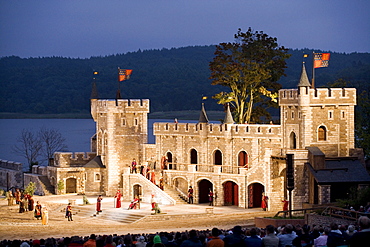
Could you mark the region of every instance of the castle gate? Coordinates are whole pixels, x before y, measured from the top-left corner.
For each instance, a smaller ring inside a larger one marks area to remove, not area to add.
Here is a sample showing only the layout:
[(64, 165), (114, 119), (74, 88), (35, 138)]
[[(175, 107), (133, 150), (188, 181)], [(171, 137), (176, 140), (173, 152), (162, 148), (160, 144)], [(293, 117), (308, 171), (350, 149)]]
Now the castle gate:
[(76, 186), (77, 188), (77, 182), (76, 178), (68, 178), (66, 181), (66, 193), (76, 193), (77, 191)]
[(215, 193), (213, 190), (213, 185), (209, 180), (203, 179), (198, 183), (199, 199), (199, 203), (207, 203), (209, 202), (208, 198), (208, 194), (210, 189)]
[(235, 183), (231, 181), (228, 181), (223, 184), (224, 200), (224, 206), (237, 205), (239, 204), (238, 195), (239, 197), (238, 185)]
[(248, 207), (250, 208), (261, 207), (262, 196), (262, 192), (264, 192), (264, 187), (262, 184), (258, 183), (253, 183), (248, 186)]

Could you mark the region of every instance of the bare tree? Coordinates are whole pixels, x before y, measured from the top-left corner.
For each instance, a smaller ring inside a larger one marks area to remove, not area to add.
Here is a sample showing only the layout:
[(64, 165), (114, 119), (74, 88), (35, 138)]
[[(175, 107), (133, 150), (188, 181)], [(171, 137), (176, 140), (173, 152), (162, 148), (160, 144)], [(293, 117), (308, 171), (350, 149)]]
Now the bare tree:
[(65, 143), (65, 139), (58, 130), (54, 129), (41, 128), (39, 132), (39, 137), (43, 144), (43, 156), (49, 161), (50, 158), (52, 158), (54, 153), (58, 151), (64, 151), (67, 149), (67, 145)]
[(29, 168), (29, 171), (31, 171), (33, 165), (38, 163), (37, 159), (40, 155), (42, 148), (42, 142), (38, 135), (36, 135), (32, 132), (29, 130), (23, 129), (21, 135), (17, 138), (18, 144), (14, 146), (13, 147), (13, 151), (18, 154), (27, 159), (28, 164)]

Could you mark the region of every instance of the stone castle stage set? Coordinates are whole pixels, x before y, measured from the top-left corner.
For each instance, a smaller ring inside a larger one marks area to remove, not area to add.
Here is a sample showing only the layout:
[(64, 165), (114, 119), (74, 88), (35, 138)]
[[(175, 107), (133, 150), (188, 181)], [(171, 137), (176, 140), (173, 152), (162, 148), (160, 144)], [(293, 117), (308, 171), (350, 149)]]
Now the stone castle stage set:
[[(163, 204), (175, 204), (176, 200), (158, 186), (162, 182), (165, 188), (170, 188), (178, 194), (186, 196), (190, 185), (194, 190), (194, 203), (207, 203), (209, 190), (214, 192), (214, 206), (233, 205), (244, 208), (261, 207), (262, 192), (268, 197), (268, 210), (282, 210), (282, 200), (288, 200), (286, 169), (286, 154), (293, 154), (294, 166), (294, 187), (291, 200), (292, 209), (300, 209), (306, 204), (327, 204), (343, 196), (343, 192), (352, 187), (370, 186), (370, 177), (365, 168), (361, 149), (355, 148), (354, 119), (356, 100), (356, 88), (312, 88), (303, 65), (300, 81), (296, 89), (283, 89), (279, 91), (280, 124), (234, 124), (229, 109), (222, 124), (209, 123), (203, 105), (198, 123), (154, 123), (153, 130), (156, 144), (147, 144), (148, 126), (149, 100), (105, 99), (91, 99), (91, 113), (96, 125), (96, 134), (91, 138), (91, 153), (71, 153), (65, 152), (55, 153), (53, 164), (46, 167), (34, 167), (34, 175), (30, 175), (29, 182), (39, 177), (47, 177), (55, 193), (74, 193), (113, 196), (119, 188), (125, 200), (132, 200), (135, 196), (139, 196), (148, 203), (152, 194)], [(149, 166), (151, 172), (155, 174), (155, 184), (139, 173), (131, 173), (130, 169), (133, 158), (138, 162), (138, 172), (141, 165)], [(60, 180), (64, 185), (63, 191), (57, 191), (57, 185)], [(161, 161), (164, 156), (168, 160), (164, 167)]]

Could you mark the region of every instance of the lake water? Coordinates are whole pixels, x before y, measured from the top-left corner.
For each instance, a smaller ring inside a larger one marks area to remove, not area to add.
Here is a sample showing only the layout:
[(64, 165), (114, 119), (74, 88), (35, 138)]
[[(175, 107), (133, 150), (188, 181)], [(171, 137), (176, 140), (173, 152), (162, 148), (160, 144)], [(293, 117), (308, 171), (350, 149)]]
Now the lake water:
[[(68, 151), (75, 152), (90, 152), (90, 139), (95, 133), (95, 122), (91, 119), (0, 119), (0, 159), (19, 162), (24, 164), (26, 168), (27, 163), (25, 158), (13, 152), (13, 147), (17, 144), (17, 140), (23, 129), (29, 130), (36, 133), (41, 129), (39, 128), (55, 129), (59, 131), (66, 140), (65, 142), (68, 147)], [(158, 119), (148, 119), (148, 143), (154, 143), (155, 141), (153, 134), (153, 122), (171, 122), (174, 120)], [(191, 123), (196, 121), (187, 121)]]

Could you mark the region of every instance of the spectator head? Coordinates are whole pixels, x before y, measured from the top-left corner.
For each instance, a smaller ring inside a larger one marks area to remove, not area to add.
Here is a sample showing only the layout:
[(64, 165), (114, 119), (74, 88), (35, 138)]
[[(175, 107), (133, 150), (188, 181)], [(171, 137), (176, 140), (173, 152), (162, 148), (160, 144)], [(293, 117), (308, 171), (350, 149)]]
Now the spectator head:
[(233, 233), (236, 234), (242, 234), (242, 230), (241, 226), (234, 226), (234, 228), (232, 230)]
[(189, 238), (196, 238), (197, 237), (197, 233), (196, 230), (190, 230), (189, 233)]
[(212, 236), (217, 237), (220, 235), (220, 232), (218, 228), (213, 228), (211, 232)]
[(155, 235), (157, 236), (154, 236), (153, 240), (153, 244), (161, 243), (161, 239), (159, 235)]
[(91, 234), (89, 239), (97, 240), (96, 239), (96, 235), (95, 234)]
[(330, 228), (329, 227), (325, 227), (324, 230), (324, 234), (327, 235), (330, 233)]
[(338, 230), (338, 224), (334, 222), (330, 224), (331, 231), (332, 230)]
[(270, 234), (275, 232), (275, 227), (271, 225), (267, 225), (266, 228), (267, 233)]
[(291, 224), (287, 224), (284, 228), (286, 233), (288, 233), (288, 234), (293, 232), (293, 226)]
[(250, 229), (250, 235), (252, 236), (256, 236), (258, 233), (257, 229), (258, 228), (254, 227)]
[(362, 216), (358, 219), (358, 223), (362, 231), (364, 229), (369, 229), (370, 227), (370, 219), (366, 216)]

